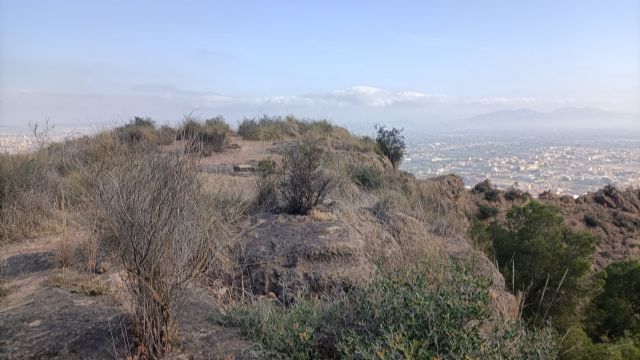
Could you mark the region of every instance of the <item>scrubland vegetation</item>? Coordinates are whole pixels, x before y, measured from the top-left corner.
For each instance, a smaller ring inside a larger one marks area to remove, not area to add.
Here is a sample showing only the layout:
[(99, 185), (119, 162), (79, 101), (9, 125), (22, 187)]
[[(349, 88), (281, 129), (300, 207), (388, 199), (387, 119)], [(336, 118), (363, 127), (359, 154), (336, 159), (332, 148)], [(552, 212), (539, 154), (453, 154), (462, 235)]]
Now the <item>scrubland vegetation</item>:
[(329, 302), (302, 301), (285, 310), (269, 301), (263, 301), (252, 307), (241, 307), (226, 315), (217, 315), (216, 320), (222, 323), (241, 327), (244, 333), (262, 343), (266, 357), (293, 359), (325, 358), (390, 359), (471, 358), (502, 358), (525, 359), (554, 357), (556, 346), (552, 330), (528, 331), (521, 321), (491, 320), (487, 279), (475, 277), (462, 265), (450, 263), (434, 264), (419, 263), (417, 267), (392, 274), (378, 274), (368, 288), (355, 290), (343, 297)]
[[(178, 128), (158, 127), (151, 119), (137, 117), (125, 125), (107, 132), (41, 148), (33, 154), (0, 155), (0, 242), (5, 245), (48, 234), (61, 234), (59, 254), (67, 253), (64, 267), (77, 260), (84, 272), (95, 272), (102, 252), (110, 254), (122, 272), (128, 295), (135, 357), (154, 358), (171, 351), (181, 335), (176, 324), (191, 287), (223, 282), (226, 293), (218, 309), (211, 316), (211, 324), (238, 327), (244, 336), (256, 343), (260, 358), (461, 359), (470, 358), (571, 359), (640, 358), (640, 263), (616, 261), (597, 274), (590, 268), (596, 240), (590, 233), (570, 231), (559, 211), (514, 188), (502, 192), (484, 184), (467, 193), (459, 178), (451, 176), (423, 182), (397, 169), (406, 151), (401, 129), (378, 128), (377, 138), (357, 137), (327, 122), (265, 116), (241, 121), (237, 133), (220, 117), (200, 121), (187, 117)], [(253, 189), (228, 189), (215, 182), (207, 187), (202, 164), (221, 153), (233, 151), (235, 141), (275, 141), (271, 155), (255, 162), (251, 176)], [(353, 281), (339, 280), (332, 269), (317, 269), (286, 284), (286, 273), (300, 262), (312, 260), (354, 269)], [(296, 243), (283, 256), (281, 268), (265, 268), (261, 256), (281, 238)], [(266, 223), (273, 231), (270, 246), (257, 246), (257, 256), (246, 247), (260, 239), (256, 228)], [(75, 229), (89, 234), (83, 242), (69, 246), (65, 234)], [(517, 314), (504, 314), (496, 309), (514, 303), (522, 300)], [(326, 248), (307, 242), (332, 236), (336, 242)], [(106, 294), (98, 282), (75, 286)], [(354, 235), (330, 235), (351, 228)], [(503, 200), (511, 204), (505, 213), (499, 206)], [(50, 284), (64, 284), (63, 280), (51, 277)], [(597, 226), (594, 217), (586, 225)]]
[(640, 283), (640, 263), (633, 261), (614, 262), (601, 272), (595, 274), (590, 272), (595, 246), (595, 237), (587, 232), (575, 233), (567, 227), (559, 211), (553, 206), (530, 200), (525, 206), (515, 206), (509, 210), (504, 221), (494, 220), (487, 224), (476, 222), (470, 231), (478, 246), (496, 261), (511, 291), (524, 293), (522, 313), (523, 319), (533, 326), (549, 322), (562, 335), (560, 359), (640, 359), (640, 329), (637, 322), (640, 306), (638, 287)]

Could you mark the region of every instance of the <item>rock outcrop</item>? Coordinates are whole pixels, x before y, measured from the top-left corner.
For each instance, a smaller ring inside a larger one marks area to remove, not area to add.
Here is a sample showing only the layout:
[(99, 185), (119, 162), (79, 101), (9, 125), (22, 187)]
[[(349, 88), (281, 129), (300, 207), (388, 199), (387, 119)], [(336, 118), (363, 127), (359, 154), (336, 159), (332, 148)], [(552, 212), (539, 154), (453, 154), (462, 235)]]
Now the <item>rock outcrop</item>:
[[(427, 262), (437, 271), (437, 266), (450, 259), (463, 262), (471, 267), (474, 273), (492, 279), (492, 305), (496, 313), (514, 319), (518, 313), (518, 302), (515, 297), (506, 291), (503, 277), (484, 254), (474, 249), (464, 233), (446, 236), (439, 234), (424, 221), (404, 208), (391, 205), (383, 210), (379, 203), (369, 206), (354, 207), (335, 201), (308, 216), (300, 216), (281, 214), (266, 214), (256, 217), (235, 252), (243, 269), (244, 278), (242, 282), (253, 294), (273, 295), (281, 302), (288, 304), (303, 296), (312, 296), (334, 295), (346, 292), (354, 286), (365, 286), (373, 279), (377, 270), (390, 271), (417, 264), (422, 261)], [(456, 217), (466, 218), (463, 211), (472, 203), (460, 177), (446, 176), (434, 180), (420, 181), (415, 186), (427, 186), (429, 194), (437, 193), (437, 197), (450, 207), (443, 212), (449, 211)]]

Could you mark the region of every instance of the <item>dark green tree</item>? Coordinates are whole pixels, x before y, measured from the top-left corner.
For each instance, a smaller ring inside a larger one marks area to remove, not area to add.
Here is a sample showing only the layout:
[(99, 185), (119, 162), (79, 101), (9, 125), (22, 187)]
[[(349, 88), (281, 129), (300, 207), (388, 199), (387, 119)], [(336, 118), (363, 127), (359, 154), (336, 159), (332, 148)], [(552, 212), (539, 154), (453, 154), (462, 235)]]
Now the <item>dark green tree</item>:
[(586, 312), (586, 325), (588, 333), (594, 341), (599, 341), (605, 338), (613, 340), (620, 338), (626, 335), (640, 335), (640, 262), (636, 261), (613, 262), (598, 274), (598, 279), (603, 282), (602, 292), (594, 298)]
[(574, 320), (578, 305), (590, 293), (586, 276), (590, 268), (592, 254), (595, 248), (595, 239), (591, 234), (571, 232), (564, 223), (563, 217), (555, 207), (531, 200), (526, 206), (515, 206), (509, 211), (505, 222), (494, 222), (488, 230), (492, 239), (496, 259), (508, 285), (514, 292), (523, 291), (525, 295), (523, 314), (527, 319), (538, 323), (550, 319), (561, 329), (566, 329)]
[(376, 141), (382, 152), (391, 162), (394, 168), (398, 168), (397, 167), (406, 153), (406, 145), (404, 137), (402, 134), (403, 129), (393, 128), (389, 130), (384, 126), (376, 126), (377, 132)]

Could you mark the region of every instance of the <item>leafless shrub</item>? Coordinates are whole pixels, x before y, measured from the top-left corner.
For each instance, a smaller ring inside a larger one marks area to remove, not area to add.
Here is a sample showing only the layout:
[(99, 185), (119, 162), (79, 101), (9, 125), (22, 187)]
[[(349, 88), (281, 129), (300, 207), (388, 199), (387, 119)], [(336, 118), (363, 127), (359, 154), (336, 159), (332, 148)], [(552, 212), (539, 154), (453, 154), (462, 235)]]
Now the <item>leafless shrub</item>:
[(206, 235), (199, 226), (198, 202), (200, 186), (196, 176), (196, 165), (177, 154), (145, 153), (134, 155), (118, 168), (110, 171), (97, 181), (93, 200), (103, 221), (113, 232), (111, 245), (126, 273), (125, 282), (133, 300), (133, 318), (141, 357), (155, 357), (168, 351), (176, 335), (176, 319), (190, 280), (204, 268), (207, 256), (206, 247)]
[(37, 145), (37, 149), (40, 150), (44, 148), (51, 140), (49, 134), (52, 129), (53, 131), (54, 125), (47, 118), (43, 124), (36, 122), (35, 124), (31, 125), (33, 138), (35, 139)]
[(298, 144), (287, 151), (284, 156), (282, 174), (282, 181), (280, 185), (280, 191), (284, 200), (286, 208), (289, 213), (295, 214), (306, 215), (312, 209), (323, 201), (331, 188), (332, 183), (332, 179), (322, 170), (321, 165), (323, 158), (323, 153), (322, 149), (316, 146), (303, 144)]

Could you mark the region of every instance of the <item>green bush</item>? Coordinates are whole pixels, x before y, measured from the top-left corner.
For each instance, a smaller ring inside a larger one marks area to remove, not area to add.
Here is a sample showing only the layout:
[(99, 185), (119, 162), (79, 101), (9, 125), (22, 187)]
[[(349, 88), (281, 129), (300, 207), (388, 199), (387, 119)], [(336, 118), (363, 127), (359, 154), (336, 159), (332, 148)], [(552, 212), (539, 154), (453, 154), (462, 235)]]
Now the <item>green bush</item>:
[(493, 187), (489, 179), (485, 179), (485, 180), (481, 182), (476, 184), (473, 189), (473, 192), (478, 193), (483, 193), (489, 191), (493, 189)]
[(490, 225), (478, 220), (474, 220), (469, 229), (469, 237), (472, 241), (475, 248), (481, 251), (489, 258), (493, 258), (494, 254), (493, 245), (491, 235), (488, 230)]
[(556, 349), (552, 331), (548, 329), (529, 331), (519, 322), (497, 320), (488, 328), (491, 311), (489, 307), (489, 281), (472, 276), (465, 268), (455, 266), (450, 269), (448, 277), (440, 279), (431, 275), (434, 271), (424, 264), (417, 269), (390, 275), (379, 274), (368, 288), (353, 290), (343, 298), (327, 303), (302, 301), (289, 308), (284, 308), (269, 302), (261, 302), (256, 307), (237, 310), (219, 319), (223, 324), (241, 327), (244, 335), (258, 341), (264, 349), (266, 357), (286, 359), (310, 359), (325, 358), (348, 359), (424, 359), (447, 358), (458, 359), (471, 358), (548, 359), (555, 356)]
[(182, 126), (178, 133), (178, 138), (185, 141), (185, 152), (188, 153), (198, 154), (204, 156), (208, 156), (215, 152), (221, 152), (226, 149), (227, 141), (227, 136), (230, 132), (230, 130), (224, 121), (218, 118), (208, 120), (210, 125), (203, 124), (196, 120), (191, 118), (187, 118), (183, 122)]
[(323, 160), (323, 150), (318, 146), (302, 144), (298, 144), (286, 151), (283, 160), (283, 165), (281, 174), (282, 178), (279, 189), (285, 204), (287, 212), (294, 214), (306, 215), (312, 209), (322, 202), (330, 190), (332, 185), (332, 180), (325, 171), (321, 167)]
[(155, 126), (155, 121), (148, 117), (141, 117), (137, 116), (131, 121), (130, 125), (132, 126), (139, 127), (149, 127), (154, 128)]
[(119, 141), (126, 144), (142, 144), (165, 145), (169, 145), (174, 142), (175, 137), (169, 127), (163, 126), (159, 131), (155, 126), (155, 121), (147, 117), (134, 117), (130, 122), (123, 126), (115, 128), (114, 133)]
[(640, 338), (635, 339), (628, 337), (621, 338), (614, 342), (604, 342), (594, 343), (580, 326), (572, 326), (562, 339), (561, 347), (562, 347), (559, 358), (563, 360), (640, 360)]
[(293, 304), (289, 309), (274, 304), (269, 300), (261, 300), (253, 307), (241, 307), (226, 315), (214, 314), (214, 320), (222, 325), (240, 327), (243, 335), (260, 343), (263, 358), (282, 359), (316, 359), (321, 357), (315, 345), (316, 337), (316, 330), (320, 308), (311, 302), (303, 301)]
[(329, 137), (334, 127), (326, 120), (307, 121), (298, 119), (292, 116), (288, 116), (284, 118), (277, 116), (269, 116), (265, 115), (259, 119), (245, 119), (239, 124), (238, 133), (241, 137), (247, 140), (266, 141), (280, 140), (305, 135), (315, 139), (321, 139)]
[(604, 338), (615, 340), (629, 334), (640, 337), (640, 262), (636, 261), (613, 262), (598, 274), (598, 280), (603, 283), (601, 293), (593, 299), (590, 305), (585, 312), (587, 317), (586, 322), (588, 332), (592, 339), (597, 340)]
[(483, 220), (494, 217), (498, 214), (498, 209), (495, 207), (485, 204), (481, 204), (478, 209), (477, 215), (478, 219)]
[(185, 152), (188, 153), (198, 154), (204, 156), (208, 156), (215, 152), (222, 152), (226, 149), (227, 139), (225, 133), (210, 132), (205, 130), (205, 131), (199, 133), (191, 139), (186, 140), (185, 148)]
[(500, 198), (500, 193), (497, 189), (493, 188), (484, 192), (485, 196), (484, 196), (487, 201), (491, 202), (495, 202), (499, 200)]
[(397, 167), (406, 153), (406, 145), (404, 137), (402, 134), (402, 129), (393, 128), (388, 130), (383, 126), (379, 126), (377, 129), (377, 133), (376, 142), (383, 153), (391, 162), (394, 168), (398, 168)]
[(523, 207), (515, 206), (508, 212), (506, 223), (493, 222), (489, 229), (496, 260), (503, 275), (514, 292), (521, 291), (525, 292), (523, 315), (531, 321), (547, 321), (550, 317), (560, 329), (565, 329), (573, 323), (577, 313), (577, 306), (589, 293), (587, 275), (591, 265), (591, 260), (595, 247), (595, 238), (587, 233), (572, 233), (565, 224), (562, 216), (557, 208), (533, 200)]
[(370, 190), (377, 189), (381, 187), (383, 183), (383, 177), (381, 172), (377, 169), (375, 167), (361, 164), (357, 164), (359, 165), (354, 165), (349, 168), (349, 173), (353, 182), (358, 185), (366, 189)]
[(240, 124), (238, 130), (238, 134), (246, 140), (281, 140), (297, 135), (297, 123), (294, 119), (284, 120), (280, 117), (270, 117), (265, 115), (258, 120), (254, 119), (244, 119)]
[(270, 175), (276, 173), (277, 169), (277, 165), (275, 161), (272, 159), (263, 159), (257, 162), (257, 171), (262, 175)]
[(521, 201), (526, 200), (531, 198), (531, 196), (529, 193), (525, 192), (514, 187), (511, 187), (505, 191), (504, 196), (507, 201), (512, 201), (519, 200)]
[(333, 129), (333, 125), (329, 121), (325, 120), (303, 121), (297, 120), (291, 117), (287, 117), (287, 119), (292, 119), (297, 121), (300, 134), (305, 134), (312, 133), (316, 135), (320, 138), (323, 138), (330, 135)]
[(198, 136), (198, 134), (205, 132), (203, 124), (192, 118), (186, 118), (183, 122), (181, 127), (178, 133), (178, 138), (182, 140), (187, 140), (192, 139)]
[(590, 227), (595, 227), (599, 225), (599, 221), (598, 221), (597, 217), (592, 214), (585, 214), (583, 219), (585, 224)]
[(233, 131), (230, 126), (226, 123), (225, 119), (221, 114), (212, 118), (205, 120), (204, 125), (209, 131), (217, 133), (223, 133), (229, 135), (233, 133)]

